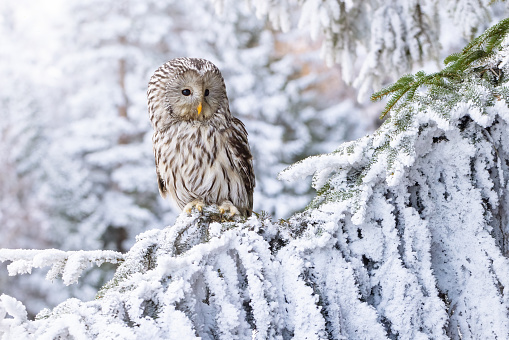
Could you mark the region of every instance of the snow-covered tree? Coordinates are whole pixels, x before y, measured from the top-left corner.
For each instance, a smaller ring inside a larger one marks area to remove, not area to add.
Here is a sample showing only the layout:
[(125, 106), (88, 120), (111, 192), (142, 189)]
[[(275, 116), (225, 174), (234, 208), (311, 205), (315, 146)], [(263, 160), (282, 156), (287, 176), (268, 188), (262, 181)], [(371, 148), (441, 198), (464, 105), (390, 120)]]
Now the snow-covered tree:
[(70, 299), (53, 309), (40, 311), (35, 321), (27, 320), (25, 306), (8, 295), (0, 296), (0, 335), (6, 338), (73, 338), (232, 339), (306, 339), (504, 339), (509, 337), (508, 295), (509, 273), (507, 234), (507, 187), (509, 180), (509, 87), (509, 18), (488, 30), (459, 53), (448, 58), (444, 71), (428, 74), (422, 72), (404, 77), (373, 96), (394, 95), (387, 108), (391, 115), (375, 133), (342, 145), (334, 152), (305, 159), (281, 173), (282, 179), (297, 179), (313, 174), (313, 184), (319, 194), (304, 212), (275, 223), (262, 214), (243, 220), (225, 220), (213, 206), (202, 213), (181, 214), (173, 226), (144, 232), (125, 256), (112, 253), (81, 253), (0, 251), (0, 259), (13, 261), (9, 268), (13, 273), (27, 271), (32, 266), (53, 266), (50, 273), (59, 272), (70, 283), (79, 275), (85, 262), (123, 261), (112, 280), (101, 289), (93, 302)]
[[(39, 78), (40, 72), (35, 65), (37, 58), (44, 59), (39, 55), (32, 55), (25, 52), (23, 40), (34, 44), (38, 43), (34, 37), (23, 34), (28, 22), (19, 19), (20, 13), (13, 10), (12, 2), (8, 1), (0, 3), (0, 34), (4, 48), (0, 49), (0, 75), (0, 127), (0, 192), (0, 223), (2, 227), (2, 237), (0, 241), (0, 247), (26, 247), (30, 245), (32, 235), (38, 235), (41, 242), (38, 246), (42, 246), (44, 242), (40, 231), (42, 223), (41, 218), (41, 207), (38, 206), (36, 193), (40, 185), (42, 174), (38, 166), (44, 157), (44, 151), (47, 137), (46, 128), (48, 121), (45, 116), (47, 112), (47, 105), (53, 98), (50, 92), (51, 81)], [(26, 223), (26, 228), (22, 230), (18, 226)]]
[[(299, 13), (298, 27), (308, 30), (313, 39), (322, 38), (322, 56), (329, 65), (337, 63), (341, 66), (343, 79), (359, 89), (358, 95), (359, 101), (364, 101), (372, 90), (378, 90), (381, 84), (388, 79), (396, 79), (406, 73), (411, 72), (416, 64), (421, 66), (423, 62), (439, 57), (441, 49), (449, 46), (443, 44), (442, 35), (449, 36), (451, 31), (457, 32), (454, 36), (456, 41), (461, 36), (469, 40), (488, 27), (493, 17), (503, 18), (508, 15), (507, 5), (488, 0), (477, 1), (467, 0), (392, 0), (388, 1), (380, 0), (288, 0), (282, 1), (263, 0), (250, 2), (258, 17), (268, 17), (274, 28), (289, 31), (292, 27), (292, 10)], [(220, 6), (225, 6), (225, 0), (214, 0)]]

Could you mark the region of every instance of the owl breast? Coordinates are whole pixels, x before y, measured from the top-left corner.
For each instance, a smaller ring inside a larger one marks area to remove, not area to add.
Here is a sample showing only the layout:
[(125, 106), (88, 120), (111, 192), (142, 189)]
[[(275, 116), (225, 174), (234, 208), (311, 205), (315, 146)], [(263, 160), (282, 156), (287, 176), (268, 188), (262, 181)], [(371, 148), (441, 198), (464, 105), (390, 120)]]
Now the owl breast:
[(159, 176), (161, 195), (169, 193), (182, 210), (187, 203), (199, 198), (206, 204), (219, 204), (225, 200), (229, 200), (240, 210), (250, 210), (252, 206), (252, 192), (248, 193), (246, 187), (245, 178), (242, 178), (243, 169), (239, 169), (235, 154), (230, 148), (227, 129), (208, 124), (202, 124), (191, 121), (181, 121), (171, 125), (162, 131), (155, 131), (153, 138), (157, 172)]

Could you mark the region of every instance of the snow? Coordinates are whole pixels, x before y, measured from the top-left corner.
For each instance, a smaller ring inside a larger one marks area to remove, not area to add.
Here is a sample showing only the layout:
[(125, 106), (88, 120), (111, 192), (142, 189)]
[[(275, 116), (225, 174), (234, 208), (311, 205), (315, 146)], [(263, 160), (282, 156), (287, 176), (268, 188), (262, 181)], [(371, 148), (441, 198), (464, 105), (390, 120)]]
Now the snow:
[(51, 266), (51, 270), (48, 272), (47, 279), (52, 280), (61, 274), (64, 284), (69, 285), (77, 282), (82, 273), (87, 267), (89, 263), (95, 263), (98, 267), (105, 262), (112, 263), (118, 263), (122, 261), (124, 257), (121, 253), (106, 250), (86, 251), (65, 251), (54, 249), (38, 250), (16, 249), (0, 249), (0, 262), (11, 261), (7, 268), (10, 276), (28, 273), (31, 273), (32, 268), (39, 268)]

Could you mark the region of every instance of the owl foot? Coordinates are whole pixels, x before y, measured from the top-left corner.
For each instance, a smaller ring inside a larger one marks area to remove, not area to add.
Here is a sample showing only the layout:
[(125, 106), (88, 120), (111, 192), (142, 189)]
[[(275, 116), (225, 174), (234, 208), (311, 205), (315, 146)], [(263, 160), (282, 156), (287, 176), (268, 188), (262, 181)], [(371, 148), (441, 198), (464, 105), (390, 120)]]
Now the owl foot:
[(232, 217), (237, 214), (238, 216), (240, 213), (239, 211), (230, 201), (226, 200), (222, 202), (222, 203), (219, 207), (219, 211), (222, 215), (223, 214), (227, 211), (229, 211), (229, 216)]
[(204, 203), (201, 199), (195, 199), (187, 204), (184, 208), (183, 210), (187, 213), (190, 214), (192, 210), (194, 207), (201, 213), (205, 204)]

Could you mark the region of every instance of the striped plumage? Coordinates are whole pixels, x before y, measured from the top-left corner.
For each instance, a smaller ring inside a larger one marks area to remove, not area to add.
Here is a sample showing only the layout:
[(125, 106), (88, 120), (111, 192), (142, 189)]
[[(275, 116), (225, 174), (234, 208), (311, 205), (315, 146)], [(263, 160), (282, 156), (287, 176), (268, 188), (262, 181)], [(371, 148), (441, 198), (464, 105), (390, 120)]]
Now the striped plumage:
[(244, 125), (241, 121), (231, 115), (223, 79), (217, 67), (207, 60), (191, 58), (178, 58), (169, 61), (156, 70), (150, 80), (147, 93), (150, 119), (154, 128), (153, 147), (160, 194), (165, 198), (169, 193), (180, 208), (189, 211), (193, 206), (201, 210), (203, 205), (218, 204), (221, 211), (229, 211), (231, 215), (238, 213), (250, 217), (253, 204), (253, 190), (255, 183), (251, 154)]

